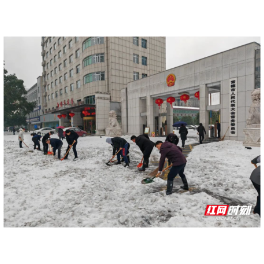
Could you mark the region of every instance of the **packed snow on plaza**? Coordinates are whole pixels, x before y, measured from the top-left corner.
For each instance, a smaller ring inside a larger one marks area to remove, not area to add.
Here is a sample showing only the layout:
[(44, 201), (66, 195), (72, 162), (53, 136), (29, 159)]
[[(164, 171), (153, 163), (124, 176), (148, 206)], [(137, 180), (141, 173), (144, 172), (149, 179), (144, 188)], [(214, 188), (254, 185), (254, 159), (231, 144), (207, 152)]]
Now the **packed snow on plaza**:
[[(24, 134), (24, 140), (28, 147), (19, 148), (18, 136), (7, 133), (4, 137), (4, 227), (11, 227), (256, 227), (260, 226), (260, 218), (258, 214), (242, 215), (237, 218), (208, 216), (204, 216), (206, 205), (213, 205), (230, 204), (255, 206), (257, 194), (249, 178), (254, 167), (250, 161), (261, 153), (259, 148), (246, 149), (241, 142), (224, 140), (224, 141), (207, 144), (196, 145), (188, 155), (185, 173), (189, 186), (193, 188), (194, 192), (174, 192), (170, 195), (166, 195), (166, 181), (157, 177), (154, 182), (149, 184), (141, 184), (142, 179), (148, 177), (148, 173), (156, 168), (160, 157), (158, 149), (154, 147), (150, 157), (150, 167), (144, 172), (138, 172), (137, 165), (142, 157), (142, 153), (136, 144), (131, 141), (129, 136), (123, 136), (130, 144), (130, 165), (127, 169), (120, 165), (107, 166), (106, 162), (112, 157), (112, 147), (106, 141), (106, 137), (92, 136), (78, 138), (77, 150), (79, 159), (73, 162), (74, 155), (71, 150), (68, 160), (61, 161), (56, 157), (44, 155), (42, 151), (33, 150), (33, 143), (29, 132)], [(198, 143), (196, 131), (190, 131), (185, 145)], [(67, 143), (63, 139), (62, 157), (67, 147)], [(177, 190), (182, 183), (178, 181), (173, 188)], [(166, 138), (149, 138), (155, 142)], [(57, 138), (57, 134), (50, 137)]]

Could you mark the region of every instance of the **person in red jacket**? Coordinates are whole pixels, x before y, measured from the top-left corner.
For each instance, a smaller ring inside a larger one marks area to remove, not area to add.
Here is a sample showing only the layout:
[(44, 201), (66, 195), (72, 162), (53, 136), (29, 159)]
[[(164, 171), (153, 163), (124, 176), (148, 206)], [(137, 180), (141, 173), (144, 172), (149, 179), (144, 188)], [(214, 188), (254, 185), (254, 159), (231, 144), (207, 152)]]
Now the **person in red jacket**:
[(162, 170), (164, 165), (165, 159), (166, 157), (172, 164), (172, 166), (168, 175), (167, 184), (167, 188), (166, 195), (168, 195), (172, 194), (173, 185), (173, 181), (175, 177), (179, 174), (181, 178), (184, 185), (180, 187), (185, 190), (189, 190), (188, 183), (186, 177), (184, 173), (184, 169), (187, 161), (183, 154), (182, 153), (182, 149), (174, 144), (169, 142), (156, 141), (155, 145), (158, 149), (159, 150), (161, 155), (159, 163), (159, 171), (157, 176), (159, 176)]

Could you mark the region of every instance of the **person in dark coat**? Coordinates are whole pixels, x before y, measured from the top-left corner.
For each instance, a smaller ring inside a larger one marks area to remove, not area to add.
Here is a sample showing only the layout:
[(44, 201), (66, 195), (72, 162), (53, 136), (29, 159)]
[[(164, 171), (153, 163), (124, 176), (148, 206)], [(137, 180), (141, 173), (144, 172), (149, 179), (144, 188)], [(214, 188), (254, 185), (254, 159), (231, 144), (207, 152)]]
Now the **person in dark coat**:
[(158, 149), (159, 150), (161, 155), (159, 163), (159, 167), (158, 176), (159, 176), (162, 170), (164, 165), (165, 159), (166, 158), (171, 161), (172, 165), (173, 164), (168, 175), (167, 182), (167, 188), (166, 195), (168, 195), (172, 194), (173, 185), (173, 181), (175, 177), (179, 174), (181, 178), (184, 185), (180, 187), (185, 190), (189, 190), (188, 183), (186, 177), (184, 173), (184, 169), (187, 161), (182, 152), (181, 148), (172, 143), (168, 142), (156, 141), (155, 145)]
[(203, 125), (202, 124), (201, 122), (199, 126), (197, 129), (197, 130), (199, 134), (199, 140), (201, 145), (202, 143), (202, 142), (204, 139), (204, 134), (206, 134), (206, 131)]
[(217, 130), (218, 134), (217, 137), (220, 138), (221, 125), (220, 124), (218, 120), (216, 121), (217, 125)]
[(34, 148), (35, 150), (37, 145), (38, 148), (36, 149), (41, 150), (40, 147), (40, 143), (39, 142), (42, 136), (40, 135), (38, 135), (34, 133), (32, 133), (31, 136), (32, 136), (32, 140), (34, 143)]
[(114, 158), (114, 154), (115, 156), (116, 152), (118, 152), (117, 157), (118, 162), (114, 164), (116, 165), (121, 164), (120, 157), (121, 156), (122, 156), (125, 162), (124, 168), (125, 167), (129, 166), (129, 161), (127, 157), (128, 149), (128, 142), (123, 138), (117, 137), (113, 137), (115, 138), (108, 138), (107, 137), (106, 142), (112, 145), (113, 149), (113, 154), (112, 158)]
[(168, 134), (165, 141), (167, 141), (176, 145), (176, 147), (179, 141), (179, 139), (176, 134), (172, 133), (171, 133), (169, 134)]
[(49, 131), (51, 132), (45, 134), (42, 139), (43, 147), (44, 155), (47, 155), (48, 149), (48, 144), (45, 142), (51, 137), (49, 136), (53, 134), (53, 131)]
[(143, 165), (140, 169), (139, 167), (139, 171), (145, 171), (145, 168), (148, 168), (149, 158), (154, 146), (154, 143), (148, 139), (143, 135), (141, 135), (137, 137), (134, 134), (131, 138), (132, 141), (137, 144), (143, 154)]
[(79, 137), (77, 133), (71, 130), (66, 129), (68, 130), (65, 131), (66, 136), (66, 140), (68, 144), (68, 147), (66, 151), (67, 155), (66, 154), (65, 159), (68, 159), (68, 154), (70, 153), (67, 153), (71, 145), (73, 145), (72, 148), (75, 156), (74, 161), (78, 159), (77, 151), (76, 149), (77, 141), (78, 137)]
[(60, 154), (61, 156), (61, 148), (63, 144), (63, 142), (59, 139), (53, 138), (49, 138), (51, 139), (47, 139), (46, 142), (46, 143), (51, 145), (53, 150), (53, 154), (55, 157), (56, 153), (56, 150), (58, 150), (58, 159), (62, 158), (61, 157)]
[(60, 140), (62, 139), (63, 141), (64, 137), (63, 134), (63, 130), (64, 129), (60, 128), (58, 130), (58, 136)]
[[(262, 166), (258, 166), (258, 167), (254, 169), (250, 177), (250, 181), (251, 180), (254, 187), (258, 193), (256, 206), (255, 207), (253, 211), (254, 214), (258, 213), (260, 217), (260, 203), (261, 199), (260, 194), (260, 167)], [(256, 164), (261, 162), (261, 156), (258, 156), (252, 160), (251, 163), (256, 165)]]
[(183, 123), (180, 128), (179, 133), (181, 137), (182, 143), (182, 148), (184, 148), (185, 144), (185, 142), (187, 139), (188, 130), (187, 129)]

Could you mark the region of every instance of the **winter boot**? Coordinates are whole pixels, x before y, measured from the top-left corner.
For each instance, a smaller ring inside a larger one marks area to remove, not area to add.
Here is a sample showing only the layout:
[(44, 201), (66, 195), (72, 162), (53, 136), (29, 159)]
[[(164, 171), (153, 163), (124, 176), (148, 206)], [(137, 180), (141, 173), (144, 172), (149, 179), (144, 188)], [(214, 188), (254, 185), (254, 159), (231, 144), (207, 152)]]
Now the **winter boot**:
[(173, 185), (173, 181), (169, 181), (168, 179), (167, 183), (167, 186), (166, 195), (168, 195), (172, 194)]
[(129, 155), (127, 155), (128, 163), (130, 163), (130, 159)]
[(179, 187), (185, 190), (189, 190), (188, 183), (186, 177), (184, 176), (185, 177), (181, 177), (182, 181), (184, 185), (182, 186)]
[(114, 165), (118, 165), (122, 163), (119, 161), (118, 161), (114, 163)]
[(129, 163), (127, 163), (123, 166), (126, 167), (130, 166), (129, 165)]

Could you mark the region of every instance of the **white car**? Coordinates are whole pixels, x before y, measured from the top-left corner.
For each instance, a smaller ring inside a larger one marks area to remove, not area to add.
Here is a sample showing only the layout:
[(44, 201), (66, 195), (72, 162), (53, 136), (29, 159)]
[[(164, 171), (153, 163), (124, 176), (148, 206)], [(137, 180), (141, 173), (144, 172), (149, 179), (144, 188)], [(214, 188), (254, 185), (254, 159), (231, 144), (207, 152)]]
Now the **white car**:
[(42, 136), (52, 131), (54, 134), (56, 132), (55, 129), (49, 127), (45, 127), (34, 131), (35, 133), (41, 135)]

